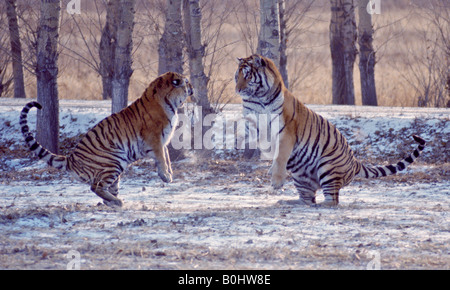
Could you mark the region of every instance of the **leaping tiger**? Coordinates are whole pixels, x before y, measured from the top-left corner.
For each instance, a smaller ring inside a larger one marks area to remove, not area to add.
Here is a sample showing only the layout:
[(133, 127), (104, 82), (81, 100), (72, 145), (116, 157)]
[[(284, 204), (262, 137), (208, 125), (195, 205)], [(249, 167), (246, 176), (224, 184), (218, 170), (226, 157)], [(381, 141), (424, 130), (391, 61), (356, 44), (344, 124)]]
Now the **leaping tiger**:
[(406, 158), (396, 164), (376, 167), (366, 166), (356, 159), (344, 136), (328, 120), (309, 109), (295, 96), (288, 91), (283, 82), (281, 75), (272, 60), (258, 55), (253, 55), (247, 58), (239, 59), (239, 65), (235, 74), (236, 92), (242, 97), (244, 110), (259, 113), (269, 113), (279, 115), (280, 123), (278, 150), (274, 157), (271, 169), (271, 183), (274, 189), (278, 189), (282, 187), (287, 176), (287, 170), (291, 171), (294, 183), (299, 193), (299, 200), (287, 202), (289, 203), (311, 205), (316, 203), (316, 191), (322, 188), (325, 198), (323, 205), (334, 206), (339, 204), (339, 190), (350, 183), (355, 176), (369, 178), (374, 178), (394, 174), (404, 169), (418, 157), (425, 146), (426, 141), (417, 136), (413, 136), (414, 140), (419, 143), (418, 147)]
[(92, 191), (102, 198), (105, 204), (111, 206), (122, 206), (122, 202), (118, 197), (120, 175), (128, 165), (146, 156), (155, 158), (159, 176), (164, 182), (168, 183), (172, 181), (172, 171), (167, 146), (171, 138), (178, 120), (177, 109), (183, 105), (187, 98), (193, 94), (193, 88), (187, 78), (181, 74), (169, 72), (157, 78), (147, 87), (142, 96), (126, 108), (104, 119), (87, 132), (77, 145), (72, 153), (67, 156), (56, 155), (41, 146), (30, 132), (27, 123), (27, 115), (30, 109), (34, 107), (41, 109), (41, 105), (36, 102), (30, 102), (23, 109), (20, 116), (21, 131), (30, 150), (53, 167), (69, 171), (79, 180), (89, 183)]

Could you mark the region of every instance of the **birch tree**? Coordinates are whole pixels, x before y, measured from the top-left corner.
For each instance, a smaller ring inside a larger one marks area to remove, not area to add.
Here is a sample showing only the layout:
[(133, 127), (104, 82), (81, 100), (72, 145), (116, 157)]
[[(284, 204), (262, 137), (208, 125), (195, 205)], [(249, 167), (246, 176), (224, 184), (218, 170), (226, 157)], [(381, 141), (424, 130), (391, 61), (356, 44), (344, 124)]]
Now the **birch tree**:
[[(13, 74), (9, 68), (11, 62), (10, 47), (10, 41), (9, 32), (4, 29), (0, 29), (0, 98), (6, 95), (8, 95), (11, 90), (13, 83)], [(4, 27), (8, 26), (8, 20), (5, 14), (0, 13), (0, 27)], [(6, 6), (0, 0), (0, 9), (6, 10)]]
[(367, 10), (370, 0), (359, 0), (359, 14), (358, 32), (359, 54), (359, 64), (361, 88), (362, 100), (363, 105), (377, 106), (377, 96), (375, 82), (375, 73), (376, 55), (373, 46), (373, 36), (374, 32), (372, 24), (372, 15)]
[(119, 2), (119, 7), (118, 20), (116, 39), (114, 66), (114, 73), (112, 81), (112, 112), (115, 113), (128, 106), (128, 93), (130, 78), (133, 72), (132, 67), (132, 58), (131, 54), (132, 50), (132, 37), (134, 24), (135, 0), (114, 0)]
[(279, 69), (280, 62), (280, 20), (279, 5), (278, 0), (260, 0), (260, 8), (261, 12), (260, 23), (260, 33), (257, 52), (265, 57), (271, 58)]
[(59, 121), (59, 108), (57, 80), (58, 72), (58, 43), (60, 24), (61, 0), (41, 0), (40, 5), (40, 17), (39, 26), (37, 32), (37, 55), (36, 59), (37, 63), (36, 67), (37, 87), (37, 101), (42, 104), (43, 108), (37, 112), (37, 140), (46, 148), (54, 153), (58, 153)]
[(8, 21), (10, 39), (11, 47), (11, 54), (13, 71), (14, 81), (14, 98), (25, 98), (25, 90), (23, 69), (22, 62), (22, 52), (20, 38), (18, 20), (16, 9), (16, 0), (6, 0), (6, 10)]
[[(159, 40), (158, 53), (159, 57), (158, 66), (158, 76), (170, 71), (184, 74), (183, 65), (184, 63), (183, 54), (185, 39), (183, 25), (182, 9), (183, 5), (183, 0), (166, 0), (166, 7), (164, 30)], [(168, 146), (170, 158), (172, 160), (185, 159), (185, 149), (174, 149), (171, 143)], [(179, 111), (184, 110), (180, 108)]]
[(159, 59), (158, 74), (160, 75), (169, 71), (183, 73), (183, 51), (184, 43), (182, 13), (182, 0), (167, 0), (167, 8), (165, 25), (163, 34), (160, 40), (158, 49)]
[(202, 12), (199, 4), (199, 0), (184, 0), (184, 17), (186, 36), (186, 45), (189, 58), (190, 80), (195, 90), (194, 96), (194, 100), (196, 104), (202, 107), (203, 115), (214, 112), (213, 111), (208, 98), (208, 84), (209, 80), (205, 74), (203, 61), (205, 54), (205, 47), (202, 43), (202, 33), (201, 28)]
[(285, 86), (289, 89), (289, 82), (287, 66), (288, 61), (287, 50), (287, 40), (288, 35), (287, 26), (288, 17), (287, 17), (285, 0), (278, 0), (279, 10), (280, 32), (280, 48), (279, 50), (280, 54), (279, 67)]
[(331, 0), (331, 12), (330, 35), (330, 44), (332, 63), (332, 92), (333, 104), (342, 104), (355, 105), (355, 98), (353, 78), (353, 72), (354, 64), (357, 52), (356, 45), (356, 40), (357, 36), (356, 31), (354, 0)]
[(103, 90), (102, 95), (104, 100), (112, 99), (112, 81), (114, 74), (114, 65), (116, 46), (117, 27), (118, 23), (119, 13), (119, 1), (115, 0), (110, 0), (106, 5), (106, 21), (102, 31), (99, 47), (99, 53), (100, 61), (99, 72), (102, 78), (102, 84)]

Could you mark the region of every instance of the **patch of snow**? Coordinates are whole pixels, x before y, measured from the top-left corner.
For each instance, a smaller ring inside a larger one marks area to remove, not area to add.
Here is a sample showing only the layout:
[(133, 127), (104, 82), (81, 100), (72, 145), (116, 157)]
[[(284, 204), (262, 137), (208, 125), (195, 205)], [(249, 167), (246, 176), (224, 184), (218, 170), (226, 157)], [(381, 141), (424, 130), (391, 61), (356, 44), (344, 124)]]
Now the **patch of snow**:
[[(276, 202), (298, 198), (292, 182), (288, 182), (281, 191), (275, 193), (270, 189), (268, 178), (255, 172), (267, 172), (269, 162), (249, 164), (250, 173), (224, 172), (218, 173), (192, 169), (193, 165), (206, 161), (192, 157), (174, 164), (177, 170), (172, 184), (161, 183), (152, 163), (130, 168), (130, 177), (122, 178), (119, 197), (124, 201), (124, 208), (114, 209), (96, 205), (102, 200), (91, 192), (88, 185), (71, 180), (69, 176), (34, 180), (0, 179), (0, 252), (0, 268), (41, 268), (64, 269), (69, 261), (65, 256), (70, 249), (81, 253), (81, 269), (259, 269), (365, 269), (371, 259), (369, 254), (374, 251), (380, 255), (381, 269), (448, 269), (450, 264), (448, 243), (450, 239), (450, 180), (435, 181), (419, 180), (395, 181), (383, 179), (355, 181), (341, 191), (339, 208), (281, 206)], [(448, 109), (385, 108), (309, 105), (312, 109), (326, 117), (346, 135), (353, 149), (361, 153), (370, 145), (373, 153), (379, 156), (389, 153), (397, 155), (403, 142), (384, 136), (390, 132), (394, 137), (412, 134), (419, 128), (421, 136), (433, 143), (437, 134), (447, 143), (450, 130)], [(110, 101), (61, 101), (61, 136), (73, 137), (83, 133), (109, 114)], [(0, 99), (0, 145), (12, 151), (24, 148), (18, 118), (23, 105), (29, 100), (10, 100)], [(24, 158), (11, 159), (4, 153), (0, 158), (1, 170), (23, 173), (43, 170), (47, 164)], [(419, 174), (439, 169), (441, 165), (430, 163), (416, 163), (407, 170), (411, 174)], [(242, 113), (239, 105), (226, 106), (223, 115), (236, 119)], [(35, 113), (33, 109), (29, 115), (30, 129), (35, 132)], [(320, 193), (318, 201), (324, 200)], [(433, 153), (427, 150), (423, 155)]]

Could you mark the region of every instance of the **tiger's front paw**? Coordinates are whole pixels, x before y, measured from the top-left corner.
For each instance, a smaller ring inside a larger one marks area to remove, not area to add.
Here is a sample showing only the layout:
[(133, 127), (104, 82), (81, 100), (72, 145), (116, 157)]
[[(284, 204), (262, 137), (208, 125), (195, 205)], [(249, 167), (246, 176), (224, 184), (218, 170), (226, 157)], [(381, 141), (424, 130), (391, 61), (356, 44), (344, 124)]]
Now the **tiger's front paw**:
[(172, 181), (172, 174), (171, 174), (168, 172), (158, 171), (158, 174), (162, 181), (166, 183), (171, 183)]
[(273, 189), (277, 190), (282, 188), (284, 184), (286, 177), (284, 174), (273, 174), (271, 180), (271, 184), (273, 188)]

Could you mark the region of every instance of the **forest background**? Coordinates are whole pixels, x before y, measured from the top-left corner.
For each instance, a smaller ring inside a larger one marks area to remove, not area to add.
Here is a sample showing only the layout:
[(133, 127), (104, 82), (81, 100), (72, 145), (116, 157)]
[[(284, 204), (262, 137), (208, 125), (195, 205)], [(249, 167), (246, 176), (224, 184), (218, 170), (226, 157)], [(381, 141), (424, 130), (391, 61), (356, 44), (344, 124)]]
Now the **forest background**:
[[(374, 30), (374, 48), (376, 52), (375, 79), (379, 106), (447, 106), (450, 100), (440, 77), (449, 70), (448, 39), (444, 48), (438, 40), (439, 34), (448, 32), (449, 9), (430, 9), (430, 1), (417, 0), (413, 1), (399, 0), (395, 1), (380, 1), (380, 13), (372, 15)], [(257, 50), (260, 21), (259, 0), (200, 1), (202, 13), (202, 41), (205, 45), (204, 69), (209, 80), (208, 94), (212, 104), (239, 103), (240, 99), (234, 92), (234, 75), (237, 65), (236, 58), (249, 56)], [(322, 0), (316, 1), (299, 0), (286, 2), (286, 10), (290, 13), (289, 28), (291, 32), (287, 41), (289, 88), (307, 104), (330, 104), (332, 100), (332, 71), (329, 34), (331, 10), (329, 1)], [(98, 72), (99, 62), (98, 49), (102, 32), (106, 19), (106, 6), (103, 0), (80, 1), (80, 14), (69, 14), (66, 8), (70, 1), (66, 0), (62, 2), (61, 25), (59, 37), (58, 81), (59, 99), (102, 100), (102, 81)], [(139, 98), (145, 87), (158, 75), (158, 47), (164, 28), (167, 5), (165, 0), (137, 0), (134, 19), (132, 58), (132, 73), (129, 90), (129, 101)], [(26, 97), (36, 99), (36, 78), (33, 71), (40, 1), (26, 1), (18, 0), (17, 4), (24, 68)], [(0, 43), (1, 97), (13, 97), (12, 73), (8, 24), (4, 0), (0, 4)], [(357, 57), (354, 68), (355, 104), (361, 105), (361, 92)], [(434, 98), (424, 103), (425, 94), (435, 94)], [(185, 74), (189, 72), (187, 57), (185, 52)], [(435, 85), (442, 95), (437, 99)]]

